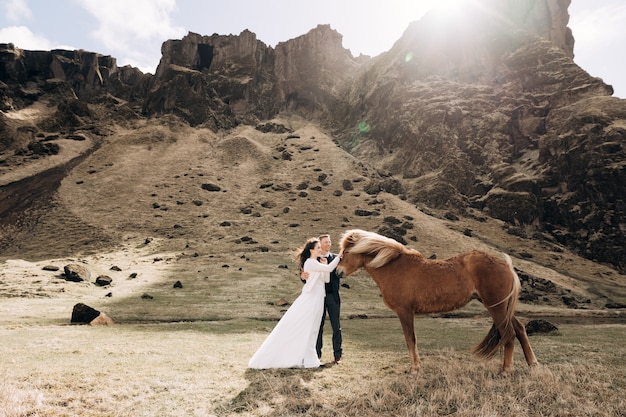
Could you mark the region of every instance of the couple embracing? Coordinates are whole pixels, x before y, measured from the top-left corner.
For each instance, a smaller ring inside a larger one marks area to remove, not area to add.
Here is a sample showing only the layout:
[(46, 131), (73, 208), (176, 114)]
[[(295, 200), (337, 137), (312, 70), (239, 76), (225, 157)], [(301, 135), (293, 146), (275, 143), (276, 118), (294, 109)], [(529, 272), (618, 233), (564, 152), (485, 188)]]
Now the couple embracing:
[(332, 243), (329, 235), (323, 235), (318, 238), (309, 239), (304, 246), (297, 252), (295, 257), (301, 269), (301, 277), (304, 283), (302, 291), (269, 335), (250, 360), (248, 367), (257, 369), (278, 368), (312, 368), (319, 367), (322, 350), (322, 335), (327, 310), (333, 330), (334, 363), (341, 364), (342, 348), (342, 337), (339, 319), (340, 310), (339, 279), (335, 270), (343, 254), (334, 255), (330, 253)]

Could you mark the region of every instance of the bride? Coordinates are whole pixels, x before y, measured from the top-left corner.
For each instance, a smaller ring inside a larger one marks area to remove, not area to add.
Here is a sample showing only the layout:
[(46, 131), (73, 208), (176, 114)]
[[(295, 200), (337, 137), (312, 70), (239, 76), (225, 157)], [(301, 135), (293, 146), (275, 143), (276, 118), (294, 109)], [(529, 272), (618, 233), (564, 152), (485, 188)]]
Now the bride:
[(316, 260), (323, 254), (319, 239), (314, 238), (308, 240), (303, 248), (297, 253), (296, 258), (300, 266), (309, 276), (300, 294), (250, 360), (248, 366), (255, 369), (280, 368), (313, 368), (321, 366), (315, 348), (324, 307), (325, 288), (324, 284), (329, 281), (331, 272), (335, 269), (343, 255), (343, 251), (329, 264), (323, 264)]

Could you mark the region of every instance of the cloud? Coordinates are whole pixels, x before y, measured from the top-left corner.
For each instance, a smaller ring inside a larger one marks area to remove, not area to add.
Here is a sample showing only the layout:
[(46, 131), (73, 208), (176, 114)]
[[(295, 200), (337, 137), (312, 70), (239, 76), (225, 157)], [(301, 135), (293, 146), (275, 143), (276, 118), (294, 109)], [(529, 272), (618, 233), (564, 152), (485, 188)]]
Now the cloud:
[(21, 49), (32, 50), (47, 50), (54, 49), (56, 46), (50, 41), (44, 37), (36, 35), (28, 28), (24, 26), (12, 26), (0, 29), (0, 42), (5, 43), (12, 43), (17, 47)]
[(584, 13), (578, 13), (571, 18), (569, 26), (572, 28), (575, 38), (575, 42), (587, 45), (599, 44), (605, 41), (617, 40), (624, 37), (623, 26), (624, 19), (626, 19), (626, 4), (615, 1), (605, 5), (584, 10)]
[(8, 21), (16, 23), (25, 20), (32, 18), (32, 13), (25, 0), (9, 0), (4, 4), (5, 14)]
[(98, 42), (109, 48), (121, 50), (125, 49), (125, 45), (149, 42), (155, 40), (161, 42), (172, 36), (179, 36), (185, 32), (183, 28), (173, 26), (169, 15), (175, 8), (175, 0), (135, 0), (131, 2), (124, 0), (110, 0), (106, 2), (99, 0), (79, 0), (80, 4), (97, 20), (98, 25), (91, 33), (92, 37)]
[(574, 60), (591, 75), (600, 77), (607, 83), (613, 85), (616, 97), (626, 98), (626, 84), (623, 80), (623, 74), (626, 69), (626, 57), (619, 52), (626, 41), (626, 33), (623, 29), (623, 23), (626, 19), (626, 4), (621, 0), (614, 0), (603, 3), (599, 8), (596, 2), (583, 2), (572, 5), (578, 7), (570, 20), (569, 25), (572, 29), (575, 40), (574, 51), (575, 56)]
[(84, 9), (96, 19), (97, 24), (90, 33), (93, 39), (112, 55), (117, 57), (123, 65), (128, 63), (139, 68), (143, 71), (149, 70), (153, 71), (159, 61), (161, 43), (168, 39), (180, 38), (186, 34), (186, 30), (181, 27), (174, 25), (170, 16), (176, 10), (176, 0), (110, 0), (106, 1), (96, 0), (76, 0)]

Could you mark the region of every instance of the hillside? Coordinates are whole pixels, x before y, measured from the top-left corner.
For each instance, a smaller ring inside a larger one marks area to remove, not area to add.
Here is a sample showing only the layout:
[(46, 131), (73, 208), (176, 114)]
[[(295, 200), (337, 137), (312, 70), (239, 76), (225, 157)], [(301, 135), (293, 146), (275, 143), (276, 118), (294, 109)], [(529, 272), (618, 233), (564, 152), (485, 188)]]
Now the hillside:
[(544, 0), (531, 1), (523, 6), (488, 0), (482, 2), (508, 19), (494, 20), (478, 8), (448, 18), (432, 13), (410, 26), (390, 51), (373, 58), (354, 58), (341, 44), (341, 35), (325, 24), (271, 49), (247, 30), (236, 36), (187, 34), (183, 39), (164, 41), (161, 63), (153, 76), (130, 67), (117, 68), (115, 58), (84, 51), (23, 51), (11, 45), (0, 45), (0, 245), (4, 294), (20, 294), (23, 279), (48, 262), (79, 258), (103, 275), (113, 263), (168, 259), (167, 274), (191, 279), (224, 273), (226, 266), (249, 264), (283, 278), (291, 278), (294, 272), (276, 266), (289, 263), (289, 253), (308, 237), (328, 231), (337, 243), (344, 230), (359, 228), (380, 232), (430, 255), (445, 257), (471, 249), (511, 253), (520, 272), (530, 311), (564, 310), (611, 317), (620, 315), (626, 300), (624, 222), (626, 102), (612, 97), (612, 88), (573, 64), (573, 37), (567, 26), (567, 1), (551, 9)]
[[(59, 189), (45, 189), (32, 196), (36, 203), (19, 217), (20, 228), (3, 227), (3, 247), (2, 294), (9, 297), (51, 296), (66, 309), (78, 297), (101, 308), (107, 306), (115, 317), (115, 306), (127, 297), (137, 298), (140, 293), (179, 280), (188, 284), (208, 279), (223, 282), (223, 289), (252, 282), (259, 293), (235, 304), (237, 311), (213, 312), (224, 318), (242, 315), (249, 318), (275, 314), (273, 307), (259, 305), (278, 298), (280, 294), (261, 290), (266, 285), (286, 286), (286, 294), (298, 290), (291, 254), (307, 237), (329, 232), (336, 242), (347, 229), (360, 228), (395, 235), (427, 256), (447, 257), (471, 249), (511, 253), (532, 302), (525, 308), (528, 315), (573, 315), (581, 317), (621, 317), (618, 310), (606, 310), (605, 304), (626, 302), (626, 281), (618, 272), (575, 255), (558, 244), (523, 238), (507, 232), (504, 223), (479, 214), (458, 219), (445, 211), (419, 209), (395, 195), (383, 192), (372, 194), (364, 191), (378, 176), (375, 171), (340, 148), (335, 140), (318, 126), (299, 117), (281, 117), (256, 128), (245, 126), (217, 134), (209, 129), (192, 128), (173, 119), (138, 120), (127, 126), (107, 126), (111, 133), (104, 139), (85, 139), (99, 144), (70, 170), (51, 168), (52, 158), (31, 159), (5, 173), (2, 179), (24, 176), (22, 194), (42, 181), (32, 174), (38, 164), (47, 169), (40, 178), (60, 180)], [(41, 271), (42, 267), (51, 263), (60, 267), (72, 261), (83, 261), (94, 276), (105, 275), (114, 277), (112, 301), (103, 301), (102, 290), (66, 287), (67, 295), (53, 295), (59, 284), (57, 274)], [(70, 145), (55, 156), (58, 164), (76, 155)], [(198, 312), (188, 311), (182, 320), (207, 314), (205, 306)], [(130, 269), (144, 279), (132, 283), (126, 279)], [(357, 299), (345, 314), (356, 314), (362, 311)], [(350, 282), (370, 285), (368, 277), (361, 274)], [(547, 291), (537, 284), (544, 280), (555, 284)], [(240, 269), (245, 279), (227, 280)], [(118, 274), (109, 270), (113, 264), (123, 268)], [(45, 113), (32, 112), (29, 117), (45, 117)], [(378, 314), (388, 314), (381, 302)], [(75, 132), (89, 138), (90, 132)]]

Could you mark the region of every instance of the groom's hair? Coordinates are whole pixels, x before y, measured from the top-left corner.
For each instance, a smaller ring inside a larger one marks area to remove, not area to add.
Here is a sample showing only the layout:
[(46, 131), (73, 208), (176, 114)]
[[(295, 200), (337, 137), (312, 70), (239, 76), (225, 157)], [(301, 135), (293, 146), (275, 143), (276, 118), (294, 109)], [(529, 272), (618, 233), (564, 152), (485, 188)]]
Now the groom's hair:
[(323, 234), (319, 236), (318, 239), (320, 242), (323, 238), (327, 238), (330, 239), (330, 235), (328, 234)]

